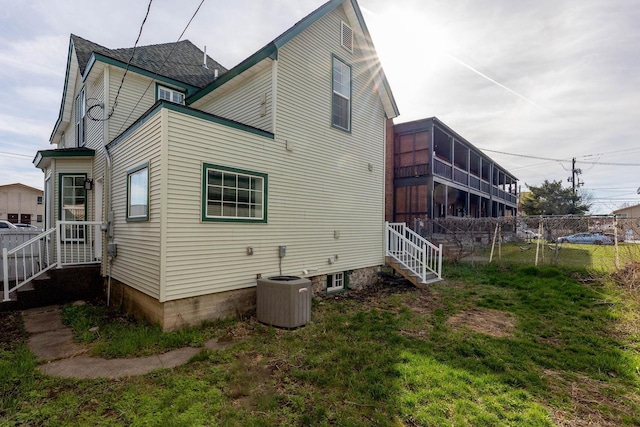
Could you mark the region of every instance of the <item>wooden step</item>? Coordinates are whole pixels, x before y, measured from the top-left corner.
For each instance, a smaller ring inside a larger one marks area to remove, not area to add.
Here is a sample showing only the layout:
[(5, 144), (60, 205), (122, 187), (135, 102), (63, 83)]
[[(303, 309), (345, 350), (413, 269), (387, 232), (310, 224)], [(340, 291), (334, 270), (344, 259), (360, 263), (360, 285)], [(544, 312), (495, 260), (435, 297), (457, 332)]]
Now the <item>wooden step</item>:
[(418, 276), (413, 273), (397, 259), (393, 257), (387, 256), (386, 259), (387, 264), (391, 266), (396, 272), (409, 281), (415, 286), (421, 288), (426, 288), (427, 285), (441, 281), (435, 274), (431, 272), (427, 273), (427, 279), (423, 281)]

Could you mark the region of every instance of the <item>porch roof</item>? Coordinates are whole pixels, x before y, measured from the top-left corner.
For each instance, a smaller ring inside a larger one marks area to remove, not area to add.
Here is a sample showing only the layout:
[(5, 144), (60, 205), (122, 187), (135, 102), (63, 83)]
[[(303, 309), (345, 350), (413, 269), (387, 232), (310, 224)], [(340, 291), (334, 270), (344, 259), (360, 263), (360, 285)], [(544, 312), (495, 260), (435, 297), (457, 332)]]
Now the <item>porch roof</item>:
[(83, 147), (77, 148), (69, 148), (46, 150), (42, 150), (38, 151), (32, 163), (39, 169), (43, 169), (49, 166), (51, 159), (76, 157), (81, 158), (91, 158), (95, 156), (95, 150)]

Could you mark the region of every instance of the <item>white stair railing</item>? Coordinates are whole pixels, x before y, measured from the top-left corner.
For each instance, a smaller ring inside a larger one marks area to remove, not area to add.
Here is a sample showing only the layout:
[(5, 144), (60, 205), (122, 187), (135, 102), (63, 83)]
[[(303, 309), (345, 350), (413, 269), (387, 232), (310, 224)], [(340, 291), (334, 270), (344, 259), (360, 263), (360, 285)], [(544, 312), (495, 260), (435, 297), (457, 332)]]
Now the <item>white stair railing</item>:
[(58, 221), (57, 226), (38, 235), (11, 249), (7, 245), (3, 245), (0, 271), (3, 285), (3, 301), (10, 301), (10, 294), (51, 269), (71, 265), (80, 265), (95, 264), (100, 262), (99, 256), (101, 249), (95, 247), (96, 237), (100, 231), (101, 222), (81, 221)]
[(427, 276), (431, 273), (436, 277), (432, 280), (442, 280), (442, 243), (438, 246), (433, 244), (407, 227), (405, 223), (391, 223), (387, 222), (385, 227), (386, 255), (392, 257), (404, 266), (413, 274), (419, 278), (421, 282), (428, 282)]
[(53, 228), (11, 249), (7, 247), (2, 248), (3, 301), (10, 301), (10, 293), (16, 291), (21, 287), (50, 269), (56, 266), (54, 255), (53, 246), (56, 240), (57, 228)]
[(96, 252), (95, 242), (101, 226), (101, 222), (81, 221), (58, 221), (57, 226), (58, 230), (57, 251), (58, 269), (68, 265), (75, 265), (94, 264), (100, 261), (99, 258), (100, 251)]

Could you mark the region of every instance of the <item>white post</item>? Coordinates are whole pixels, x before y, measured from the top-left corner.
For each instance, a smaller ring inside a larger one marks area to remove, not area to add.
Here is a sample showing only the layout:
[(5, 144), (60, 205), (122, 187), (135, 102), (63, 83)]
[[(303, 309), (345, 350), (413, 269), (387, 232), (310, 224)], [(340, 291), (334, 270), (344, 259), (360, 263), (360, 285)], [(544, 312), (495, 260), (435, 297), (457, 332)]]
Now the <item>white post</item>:
[(3, 296), (3, 301), (9, 301), (9, 280), (8, 257), (8, 251), (7, 247), (2, 249), (3, 255), (2, 253), (3, 265), (3, 279), (4, 283)]
[(438, 278), (441, 279), (442, 273), (442, 265), (443, 249), (443, 245), (441, 244), (439, 244), (439, 251), (438, 270)]
[(57, 234), (58, 234), (56, 239), (57, 257), (57, 264), (56, 268), (60, 269), (61, 267), (62, 269), (62, 262), (61, 247), (62, 249), (61, 241), (63, 233), (62, 232), (62, 224), (58, 221), (56, 228), (57, 228)]
[(427, 267), (426, 269), (427, 259), (427, 249), (428, 251), (427, 245), (423, 244), (422, 245), (422, 265), (421, 278), (424, 282), (426, 279), (426, 273)]
[(385, 241), (385, 256), (389, 256), (390, 255), (389, 238), (389, 222), (385, 220), (384, 243)]

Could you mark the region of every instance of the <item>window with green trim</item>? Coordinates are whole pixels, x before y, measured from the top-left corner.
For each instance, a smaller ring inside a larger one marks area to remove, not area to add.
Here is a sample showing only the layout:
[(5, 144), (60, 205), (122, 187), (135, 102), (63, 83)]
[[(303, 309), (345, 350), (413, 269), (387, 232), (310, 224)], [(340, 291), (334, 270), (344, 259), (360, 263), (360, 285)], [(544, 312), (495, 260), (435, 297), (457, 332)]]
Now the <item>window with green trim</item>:
[(157, 99), (161, 100), (160, 99), (168, 101), (179, 104), (184, 105), (184, 93), (167, 87), (158, 85), (157, 88)]
[(233, 221), (266, 222), (266, 215), (267, 175), (259, 173), (207, 164), (203, 165), (203, 181), (204, 185), (203, 192), (203, 221)]
[[(60, 219), (63, 221), (86, 221), (86, 190), (84, 186), (86, 175), (61, 175), (60, 190)], [(83, 241), (85, 234), (84, 226), (66, 226), (63, 241)]]
[(127, 221), (145, 221), (149, 219), (149, 165), (147, 163), (127, 172)]
[(339, 128), (347, 131), (351, 131), (351, 67), (346, 64), (337, 58), (333, 56), (332, 81), (332, 125)]
[(336, 292), (343, 291), (347, 289), (348, 281), (348, 276), (346, 272), (340, 272), (338, 273), (328, 274), (327, 277), (326, 289), (327, 293), (331, 293)]

